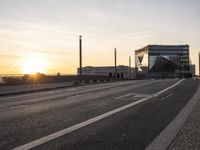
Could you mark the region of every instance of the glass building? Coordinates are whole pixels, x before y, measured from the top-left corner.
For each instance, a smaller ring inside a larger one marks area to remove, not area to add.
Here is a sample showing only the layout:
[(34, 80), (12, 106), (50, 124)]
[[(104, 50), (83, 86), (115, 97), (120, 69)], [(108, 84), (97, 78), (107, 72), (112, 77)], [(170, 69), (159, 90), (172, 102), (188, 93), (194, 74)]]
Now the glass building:
[(137, 77), (156, 78), (186, 77), (190, 76), (189, 57), (189, 45), (149, 45), (141, 49), (135, 51), (135, 55), (136, 75)]

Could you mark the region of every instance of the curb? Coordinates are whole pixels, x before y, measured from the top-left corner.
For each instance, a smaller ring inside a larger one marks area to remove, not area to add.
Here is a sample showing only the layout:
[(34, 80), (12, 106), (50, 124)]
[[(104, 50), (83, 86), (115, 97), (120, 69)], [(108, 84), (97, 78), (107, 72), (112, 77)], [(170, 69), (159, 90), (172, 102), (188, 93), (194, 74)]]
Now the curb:
[(52, 88), (47, 88), (32, 90), (22, 91), (18, 92), (14, 92), (10, 93), (0, 94), (0, 97), (9, 96), (14, 95), (25, 94), (30, 93), (41, 92), (51, 90), (55, 90), (65, 88), (77, 86), (79, 85), (67, 85), (69, 86), (64, 86)]

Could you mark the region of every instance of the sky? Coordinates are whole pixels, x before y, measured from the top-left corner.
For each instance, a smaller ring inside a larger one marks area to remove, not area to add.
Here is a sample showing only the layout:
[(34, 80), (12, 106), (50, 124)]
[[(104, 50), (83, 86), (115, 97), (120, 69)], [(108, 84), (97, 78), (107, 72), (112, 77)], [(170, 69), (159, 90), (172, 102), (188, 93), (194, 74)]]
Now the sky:
[(134, 66), (134, 50), (138, 49), (150, 44), (190, 44), (190, 56), (192, 63), (196, 65), (197, 75), (198, 73), (198, 54), (200, 50), (200, 21), (199, 17), (200, 11), (200, 0), (120, 0), (0, 0), (0, 74), (19, 74), (28, 72), (34, 67), (39, 71), (43, 71), (48, 74), (54, 74), (58, 72), (62, 74), (75, 74), (79, 65), (79, 35), (83, 36), (83, 66), (110, 66), (114, 65), (114, 48), (117, 48), (117, 65), (128, 65), (129, 56), (132, 56), (132, 66)]

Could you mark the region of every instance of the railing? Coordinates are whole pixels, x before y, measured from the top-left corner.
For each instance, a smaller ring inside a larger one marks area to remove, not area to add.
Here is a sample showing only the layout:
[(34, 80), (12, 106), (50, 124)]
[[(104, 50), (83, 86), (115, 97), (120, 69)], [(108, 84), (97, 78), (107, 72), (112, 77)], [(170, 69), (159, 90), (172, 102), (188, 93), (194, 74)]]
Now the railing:
[(1, 83), (5, 82), (2, 80), (5, 78), (11, 77), (9, 78), (21, 79), (22, 76), (23, 78), (24, 74), (0, 74), (0, 83)]
[[(28, 74), (0, 74), (0, 83), (4, 83), (4, 78), (11, 78), (20, 80), (26, 75)], [(58, 74), (49, 74), (45, 74), (45, 76), (49, 76), (53, 77), (54, 76), (58, 76)], [(73, 74), (64, 74), (60, 75), (59, 73), (60, 76), (76, 76)]]
[(80, 76), (76, 75), (62, 74), (63, 75), (57, 74), (38, 74), (40, 73), (32, 75), (20, 74), (0, 74), (0, 85), (8, 85), (25, 84), (42, 83), (46, 83), (63, 82), (91, 82), (110, 80), (111, 78), (107, 77), (109, 76), (95, 75), (84, 75)]

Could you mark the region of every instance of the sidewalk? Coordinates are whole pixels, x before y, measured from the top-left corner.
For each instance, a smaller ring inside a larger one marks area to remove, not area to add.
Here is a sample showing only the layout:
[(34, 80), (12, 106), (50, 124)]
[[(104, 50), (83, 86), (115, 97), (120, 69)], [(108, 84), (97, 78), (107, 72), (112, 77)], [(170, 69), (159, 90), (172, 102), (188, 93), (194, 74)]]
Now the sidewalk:
[(169, 150), (200, 150), (200, 96), (199, 99), (196, 105), (192, 111), (192, 112), (188, 118), (186, 119), (185, 123), (174, 140), (169, 148)]
[(31, 92), (42, 91), (51, 89), (55, 89), (67, 87), (74, 86), (73, 82), (59, 82), (55, 83), (50, 83), (36, 84), (24, 85), (20, 85), (4, 86), (0, 86), (0, 96), (5, 96), (7, 95), (18, 94)]
[[(93, 81), (92, 80), (87, 82), (87, 80), (81, 83), (77, 83), (74, 81), (68, 82), (64, 82), (48, 83), (36, 84), (18, 85), (4, 86), (0, 86), (0, 96), (6, 96), (16, 94), (22, 94), (26, 93), (42, 91), (49, 90), (64, 88), (68, 87), (77, 86), (85, 85), (90, 84), (107, 83), (114, 82), (118, 82), (116, 81), (111, 81), (113, 80), (108, 81), (102, 80), (96, 80), (95, 82)], [(118, 81), (120, 81), (119, 79)]]

